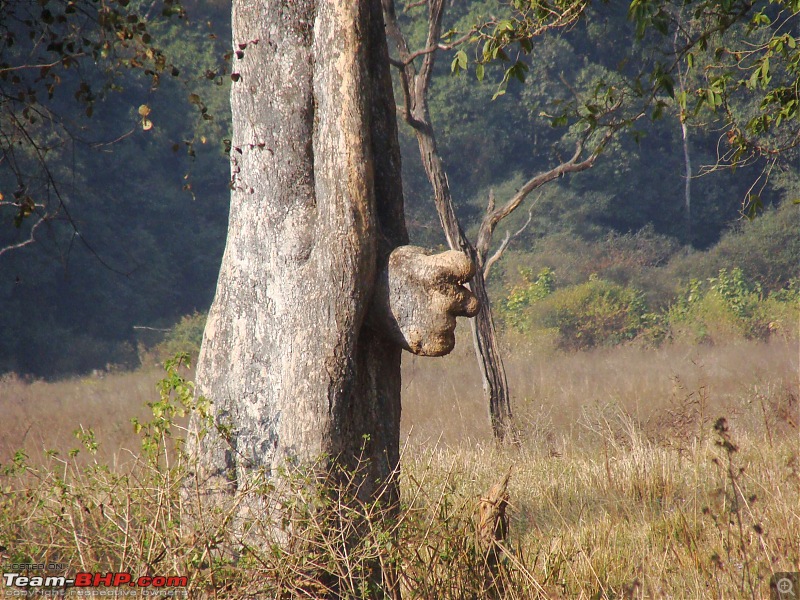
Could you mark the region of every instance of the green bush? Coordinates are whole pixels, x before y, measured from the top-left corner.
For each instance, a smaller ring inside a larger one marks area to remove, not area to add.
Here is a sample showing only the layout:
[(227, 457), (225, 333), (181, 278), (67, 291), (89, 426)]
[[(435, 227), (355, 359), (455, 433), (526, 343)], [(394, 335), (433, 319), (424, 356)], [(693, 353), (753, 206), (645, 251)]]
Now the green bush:
[(558, 329), (558, 347), (567, 350), (578, 350), (601, 346), (615, 345), (633, 339), (647, 327), (648, 323), (646, 305), (639, 290), (593, 277), (587, 283), (559, 290), (541, 303), (540, 319), (543, 326)]
[(534, 281), (532, 277), (532, 272), (528, 269), (521, 269), (520, 274), (522, 278), (522, 283), (514, 286), (506, 300), (499, 306), (499, 313), (505, 324), (518, 331), (524, 333), (530, 329), (528, 310), (533, 304), (553, 293), (555, 277), (552, 270), (546, 267), (538, 273)]
[(697, 279), (691, 279), (668, 312), (667, 318), (671, 337), (675, 339), (687, 338), (693, 342), (719, 342), (732, 338), (765, 339), (772, 333), (782, 332), (792, 335), (792, 325), (796, 325), (800, 312), (798, 304), (800, 297), (797, 280), (792, 280), (786, 288), (774, 291), (765, 297), (760, 283), (754, 283), (747, 279), (741, 268), (735, 267), (730, 272), (725, 268), (720, 269), (717, 276), (701, 281)]
[(171, 329), (167, 334), (163, 342), (156, 347), (156, 354), (161, 358), (171, 357), (185, 352), (194, 359), (199, 355), (207, 314), (196, 312), (191, 314), (183, 316)]
[(587, 282), (553, 291), (553, 272), (545, 268), (533, 282), (528, 274), (524, 284), (515, 287), (502, 307), (501, 313), (507, 326), (520, 333), (536, 336), (542, 335), (554, 337), (556, 347), (566, 350), (577, 350), (600, 346), (615, 345), (632, 339), (654, 324), (655, 317), (648, 314), (642, 294), (636, 289), (611, 282), (592, 276)]

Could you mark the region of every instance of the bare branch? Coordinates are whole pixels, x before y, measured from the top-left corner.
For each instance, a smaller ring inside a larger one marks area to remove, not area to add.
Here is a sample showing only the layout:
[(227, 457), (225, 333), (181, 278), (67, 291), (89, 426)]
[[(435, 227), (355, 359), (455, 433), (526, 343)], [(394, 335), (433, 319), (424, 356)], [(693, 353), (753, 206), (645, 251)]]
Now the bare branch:
[[(0, 208), (4, 207), (8, 207), (10, 206), (19, 209), (24, 205), (20, 202), (6, 201), (0, 201)], [(46, 207), (42, 204), (31, 204), (31, 208), (43, 209)]]
[[(444, 10), (444, 0), (430, 0), (428, 37), (426, 43), (426, 48), (437, 46), (441, 33), (441, 27)], [(415, 92), (418, 99), (424, 94), (426, 94), (429, 87), (432, 71), (435, 61), (436, 52), (434, 51), (424, 55), (423, 61), (415, 84)]]
[(421, 56), (433, 53), (439, 50), (444, 51), (449, 51), (467, 42), (474, 34), (477, 28), (475, 27), (461, 37), (448, 44), (439, 43), (411, 53), (401, 64), (404, 66), (408, 63)]
[(394, 0), (382, 0), (382, 4), (386, 29), (387, 37), (394, 43), (400, 58), (399, 65), (396, 60), (391, 63), (402, 68), (410, 65), (406, 60), (410, 54), (407, 43), (399, 27), (394, 4)]
[(411, 91), (417, 76), (416, 69), (413, 63), (413, 59), (409, 59), (410, 53), (406, 40), (398, 24), (393, 0), (382, 0), (387, 38), (393, 42), (398, 53), (399, 60), (390, 59), (390, 63), (398, 68), (404, 103), (401, 112), (406, 122), (414, 129), (420, 129), (422, 124), (415, 115), (416, 100), (412, 96)]
[(87, 53), (77, 53), (73, 54), (67, 54), (50, 63), (32, 64), (26, 64), (15, 66), (11, 66), (3, 68), (0, 68), (0, 73), (5, 73), (22, 70), (38, 70), (43, 68), (48, 69), (63, 63), (64, 59), (67, 58), (73, 59), (80, 58), (87, 56)]
[(403, 13), (408, 12), (412, 9), (417, 7), (426, 5), (428, 2), (428, 0), (418, 0), (416, 1), (411, 3), (405, 6), (404, 10), (403, 8)]
[(487, 213), (481, 224), (475, 249), (484, 260), (489, 250), (493, 233), (498, 223), (512, 213), (525, 199), (531, 192), (547, 183), (565, 175), (586, 170), (593, 166), (601, 152), (617, 130), (617, 126), (609, 126), (603, 137), (589, 156), (583, 160), (580, 160), (592, 131), (588, 129), (576, 143), (575, 150), (571, 158), (555, 167), (528, 180), (513, 197), (500, 208)]
[[(100, 264), (110, 271), (126, 277), (130, 276), (133, 271), (126, 272), (118, 269), (109, 264), (80, 233), (76, 224), (61, 194), (60, 189), (53, 175), (48, 166), (45, 156), (45, 151), (40, 147), (17, 117), (12, 112), (11, 117), (17, 129), (24, 137), (42, 168), (47, 181), (58, 199), (56, 212), (50, 215), (45, 215), (35, 224), (34, 228), (44, 222), (48, 222), (58, 213), (63, 213), (66, 220), (72, 228), (74, 233), (73, 238), (77, 237), (86, 250), (96, 258)], [(22, 244), (23, 246), (32, 243), (32, 239)], [(19, 246), (11, 246), (9, 250)]]
[[(532, 207), (528, 214), (528, 218), (521, 228), (516, 231), (515, 233), (511, 234), (510, 230), (507, 230), (504, 238), (500, 246), (494, 254), (486, 260), (483, 271), (485, 280), (487, 279), (491, 268), (502, 256), (512, 240), (519, 236), (528, 226), (532, 220)], [(532, 203), (535, 205), (541, 197), (541, 195)]]
[(35, 235), (36, 229), (48, 219), (47, 215), (40, 217), (38, 221), (32, 226), (29, 237), (25, 240), (16, 244), (0, 248), (0, 256), (6, 253), (29, 245), (35, 243)]

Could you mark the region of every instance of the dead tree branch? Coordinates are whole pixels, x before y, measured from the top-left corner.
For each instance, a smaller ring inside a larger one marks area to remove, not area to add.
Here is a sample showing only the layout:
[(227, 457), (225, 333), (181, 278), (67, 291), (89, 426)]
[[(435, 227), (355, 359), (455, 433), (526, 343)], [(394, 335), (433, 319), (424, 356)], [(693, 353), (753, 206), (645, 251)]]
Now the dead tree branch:
[(574, 153), (570, 159), (543, 173), (538, 174), (527, 181), (511, 199), (498, 209), (488, 210), (480, 225), (476, 246), (477, 252), (485, 258), (489, 250), (496, 225), (518, 208), (531, 192), (554, 180), (569, 174), (583, 171), (592, 168), (600, 154), (616, 131), (616, 127), (610, 127), (592, 152), (585, 159), (581, 160), (587, 142), (592, 132), (587, 130), (576, 143)]
[[(532, 221), (532, 208), (528, 211), (528, 216), (526, 221), (521, 228), (512, 234), (509, 229), (507, 230), (503, 240), (495, 253), (486, 260), (483, 272), (485, 281), (487, 279), (491, 268), (503, 255), (512, 240), (514, 239), (524, 232)], [(531, 206), (535, 205), (538, 199)]]
[(21, 242), (0, 248), (0, 256), (8, 252), (22, 248), (36, 242), (35, 235), (36, 231), (41, 225), (47, 221), (47, 217), (42, 215), (34, 224), (27, 239)]

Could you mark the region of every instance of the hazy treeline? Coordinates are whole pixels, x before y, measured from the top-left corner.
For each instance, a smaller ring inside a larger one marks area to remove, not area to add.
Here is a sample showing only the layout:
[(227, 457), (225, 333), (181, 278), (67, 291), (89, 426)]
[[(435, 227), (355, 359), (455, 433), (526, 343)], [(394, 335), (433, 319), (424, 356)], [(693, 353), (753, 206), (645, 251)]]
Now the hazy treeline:
[[(0, 370), (47, 377), (82, 372), (112, 364), (137, 366), (139, 346), (153, 343), (145, 327), (164, 328), (210, 304), (227, 232), (229, 127), (228, 86), (230, 78), (229, 8), (225, 2), (187, 2), (188, 19), (152, 23), (151, 31), (180, 76), (162, 79), (159, 87), (135, 72), (97, 73), (99, 89), (110, 76), (114, 84), (95, 100), (91, 117), (75, 105), (69, 80), (44, 104), (70, 124), (46, 159), (51, 173), (40, 177), (40, 193), (60, 193), (69, 212), (36, 233), (37, 243), (0, 255)], [(547, 186), (531, 203), (531, 224), (512, 242), (513, 253), (493, 272), (491, 283), (499, 307), (544, 266), (555, 271), (557, 285), (580, 285), (596, 273), (621, 285), (633, 285), (647, 297), (653, 310), (677, 298), (691, 277), (716, 277), (720, 269), (742, 268), (746, 279), (766, 294), (788, 285), (800, 255), (792, 228), (797, 219), (796, 209), (771, 210), (800, 196), (797, 157), (788, 157), (759, 181), (763, 164), (719, 170), (691, 180), (691, 195), (687, 210), (684, 163), (687, 147), (695, 175), (716, 162), (722, 141), (714, 114), (697, 113), (689, 121), (686, 147), (677, 110), (666, 109), (655, 119), (640, 119), (633, 130), (619, 134), (592, 170)], [(453, 76), (446, 56), (439, 61), (432, 87), (432, 113), (461, 218), (468, 226), (477, 228), (491, 188), (501, 200), (533, 174), (549, 168), (571, 152), (575, 132), (552, 124), (555, 108), (569, 96), (637, 67), (636, 60), (652, 52), (646, 41), (636, 42), (624, 6), (602, 5), (570, 31), (538, 40), (526, 82), (510, 84), (506, 93), (493, 101), (501, 72), (489, 70), (481, 83), (469, 75)], [(414, 242), (432, 246), (444, 243), (412, 134), (401, 129), (408, 225)], [(29, 222), (16, 229), (13, 211), (0, 208), (0, 249), (29, 236)], [(767, 219), (763, 225), (739, 225), (741, 202), (755, 188)], [(474, 1), (452, 9), (450, 25), (465, 24), (493, 4)], [(9, 198), (18, 184), (6, 164), (0, 164), (0, 193)], [(525, 207), (507, 225), (514, 232), (528, 219)], [(423, 44), (421, 24), (409, 23), (412, 42)], [(715, 246), (731, 226), (748, 230)], [(620, 261), (599, 260), (616, 247)]]

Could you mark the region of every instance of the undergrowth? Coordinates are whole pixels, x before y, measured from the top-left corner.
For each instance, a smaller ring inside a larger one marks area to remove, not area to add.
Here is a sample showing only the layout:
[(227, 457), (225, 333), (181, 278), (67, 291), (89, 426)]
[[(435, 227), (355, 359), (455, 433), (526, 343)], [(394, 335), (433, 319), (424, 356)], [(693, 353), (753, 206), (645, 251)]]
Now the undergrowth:
[[(337, 482), (319, 482), (315, 468), (284, 470), (272, 477), (255, 473), (235, 497), (209, 494), (186, 452), (182, 414), (208, 410), (205, 402), (196, 402), (182, 359), (169, 362), (149, 419), (134, 421), (142, 446), (125, 466), (110, 466), (96, 459), (103, 443), (89, 428), (78, 429), (79, 451), (49, 450), (37, 461), (20, 451), (0, 469), (0, 547), (10, 563), (63, 563), (68, 571), (127, 571), (133, 575), (186, 575), (189, 597), (247, 598), (392, 597), (450, 599), (489, 598), (632, 598), (765, 597), (773, 572), (800, 570), (800, 458), (798, 454), (798, 398), (789, 390), (767, 390), (749, 394), (723, 419), (704, 387), (687, 391), (646, 421), (640, 421), (620, 404), (586, 405), (577, 423), (584, 433), (550, 453), (531, 439), (518, 448), (406, 446), (402, 460), (400, 505), (381, 497), (370, 503), (357, 502), (358, 473)], [(487, 577), (486, 553), (479, 543), (477, 506), (500, 476), (509, 471), (509, 536), (496, 544), (497, 568)]]

